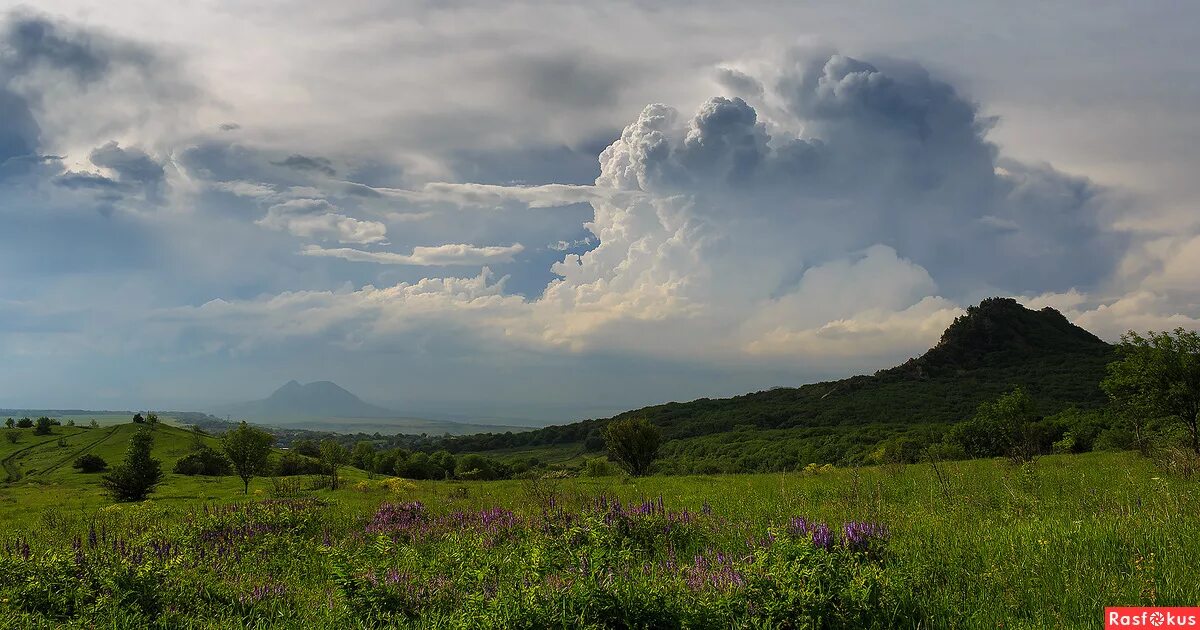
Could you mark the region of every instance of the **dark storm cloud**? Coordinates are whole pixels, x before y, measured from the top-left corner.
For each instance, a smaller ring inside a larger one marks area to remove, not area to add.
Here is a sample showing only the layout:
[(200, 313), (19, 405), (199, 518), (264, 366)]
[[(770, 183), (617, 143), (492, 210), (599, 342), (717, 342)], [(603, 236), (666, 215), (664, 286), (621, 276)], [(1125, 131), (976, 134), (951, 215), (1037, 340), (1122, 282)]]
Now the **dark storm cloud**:
[(121, 148), (115, 140), (93, 150), (89, 157), (91, 162), (97, 166), (110, 169), (117, 174), (120, 182), (139, 185), (145, 190), (147, 197), (157, 197), (165, 183), (165, 171), (162, 165), (146, 153), (138, 148)]
[(34, 155), (38, 149), (40, 129), (25, 99), (0, 86), (0, 168), (3, 168), (11, 159)]
[[(121, 147), (114, 141), (92, 150), (89, 160), (111, 173), (62, 172), (62, 162), (39, 155), (47, 146), (57, 147), (65, 136), (75, 143), (88, 142), (96, 131), (109, 135), (152, 117), (150, 111), (164, 111), (194, 96), (192, 88), (184, 82), (177, 66), (150, 48), (23, 10), (9, 13), (0, 24), (0, 179), (16, 175), (27, 176), (26, 183), (36, 187), (40, 181), (49, 181), (66, 190), (91, 191), (106, 215), (124, 194), (140, 194), (143, 200), (161, 200), (167, 178), (163, 166), (141, 149)], [(45, 121), (56, 121), (47, 130)]]
[(690, 129), (679, 150), (679, 159), (688, 171), (710, 181), (715, 179), (735, 183), (747, 181), (767, 158), (770, 150), (767, 144), (769, 137), (763, 125), (758, 122), (756, 111), (740, 98), (714, 97), (704, 104), (694, 117)]
[(151, 48), (92, 30), (82, 29), (68, 23), (30, 12), (18, 10), (9, 14), (0, 27), (0, 72), (6, 82), (17, 76), (26, 76), (47, 72), (63, 75), (84, 87), (103, 82), (120, 69), (131, 68), (144, 78), (151, 79), (142, 85), (157, 98), (165, 100), (188, 98), (194, 95), (194, 89), (181, 79), (179, 70), (172, 61)]
[(64, 29), (61, 25), (39, 16), (18, 14), (8, 21), (0, 35), (0, 41), (4, 42), (2, 58), (6, 70), (14, 74), (28, 72), (42, 65), (71, 72), (79, 80), (85, 82), (95, 81), (103, 76), (109, 68), (111, 51), (104, 42), (96, 42), (91, 35), (83, 32)]
[(184, 148), (177, 158), (180, 165), (197, 176), (211, 181), (228, 181), (261, 179), (265, 176), (264, 167), (267, 163), (266, 158), (257, 150), (237, 144), (206, 140), (194, 145)]
[[(767, 217), (782, 214), (780, 233), (794, 232), (793, 248), (816, 258), (883, 243), (926, 268), (944, 289), (955, 295), (983, 286), (1014, 292), (1043, 291), (1092, 286), (1109, 276), (1127, 248), (1127, 239), (1101, 226), (1106, 194), (1086, 179), (1067, 176), (1047, 166), (1035, 167), (999, 160), (996, 147), (984, 137), (995, 121), (980, 115), (975, 104), (917, 65), (893, 63), (887, 70), (838, 54), (793, 66), (775, 87), (793, 119), (781, 121), (772, 138), (754, 108), (740, 98), (712, 97), (685, 123), (672, 108), (652, 104), (623, 132), (622, 139), (600, 158), (606, 169), (601, 182), (618, 188), (698, 195), (697, 211)], [(788, 128), (803, 129), (803, 137), (787, 134)]]
[(93, 173), (68, 171), (52, 179), (56, 185), (75, 190), (119, 190), (124, 187), (117, 181), (99, 174)]
[(293, 154), (282, 160), (270, 162), (275, 165), (303, 171), (309, 171), (321, 173), (331, 177), (336, 175), (337, 171), (332, 167), (332, 163), (328, 159), (320, 157), (312, 157), (299, 154)]
[(980, 116), (976, 105), (958, 93), (953, 86), (932, 78), (924, 69), (913, 64), (895, 64), (885, 72), (868, 63), (840, 55), (832, 55), (827, 58), (795, 64), (777, 86), (792, 114), (806, 122), (807, 132), (825, 141), (833, 151), (832, 155), (841, 171), (861, 178), (917, 193), (930, 191), (940, 195), (962, 193), (961, 202), (973, 201), (993, 183), (996, 148), (983, 137), (996, 120)]

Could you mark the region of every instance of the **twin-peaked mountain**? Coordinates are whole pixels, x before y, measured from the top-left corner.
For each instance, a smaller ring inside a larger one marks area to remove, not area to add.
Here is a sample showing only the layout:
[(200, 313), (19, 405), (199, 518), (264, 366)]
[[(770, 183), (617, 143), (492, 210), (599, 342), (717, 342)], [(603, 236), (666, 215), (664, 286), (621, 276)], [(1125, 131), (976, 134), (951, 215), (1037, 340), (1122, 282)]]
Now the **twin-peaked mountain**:
[(320, 381), (304, 384), (292, 380), (280, 387), (265, 399), (227, 406), (224, 411), (231, 415), (261, 420), (299, 418), (383, 418), (400, 416), (397, 412), (366, 402), (347, 390), (330, 381)]
[(416, 417), (366, 402), (351, 392), (330, 381), (320, 381), (303, 384), (293, 380), (280, 387), (265, 399), (230, 405), (215, 410), (220, 416), (288, 429), (300, 429), (341, 433), (424, 434), (438, 436), (446, 434), (461, 435), (485, 432), (521, 431), (526, 428), (492, 424), (483, 424)]

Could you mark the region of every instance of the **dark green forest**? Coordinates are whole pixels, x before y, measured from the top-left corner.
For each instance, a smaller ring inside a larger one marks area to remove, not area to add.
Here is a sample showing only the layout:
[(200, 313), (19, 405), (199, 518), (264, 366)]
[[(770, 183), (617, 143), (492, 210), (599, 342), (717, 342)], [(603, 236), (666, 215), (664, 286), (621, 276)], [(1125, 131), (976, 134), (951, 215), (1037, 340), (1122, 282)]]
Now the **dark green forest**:
[(908, 441), (937, 443), (953, 425), (970, 419), (981, 405), (1017, 388), (1027, 393), (1040, 416), (1048, 420), (1059, 439), (1076, 424), (1102, 425), (1105, 421), (1099, 410), (1107, 401), (1099, 386), (1107, 364), (1115, 358), (1115, 347), (1074, 325), (1054, 309), (1029, 310), (1009, 298), (991, 298), (971, 308), (945, 331), (939, 343), (923, 355), (873, 375), (757, 392), (731, 398), (676, 402), (630, 411), (608, 419), (594, 419), (526, 432), (453, 437), (436, 440), (436, 448), (455, 453), (483, 453), (557, 445), (577, 446), (581, 452), (601, 454), (604, 444), (599, 432), (615, 418), (644, 417), (661, 429), (666, 440), (658, 467), (663, 472), (739, 472), (788, 470), (811, 463), (862, 464), (886, 455), (888, 445)]

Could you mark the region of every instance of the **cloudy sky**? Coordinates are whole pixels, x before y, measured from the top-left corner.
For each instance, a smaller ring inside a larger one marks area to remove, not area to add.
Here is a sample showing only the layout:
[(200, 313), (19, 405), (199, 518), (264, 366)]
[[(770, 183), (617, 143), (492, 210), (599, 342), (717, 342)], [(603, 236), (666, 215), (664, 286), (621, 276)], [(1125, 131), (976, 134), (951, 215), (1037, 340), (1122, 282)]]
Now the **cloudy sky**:
[(1032, 306), (1051, 305), (1108, 340), (1127, 329), (1200, 328), (1200, 68), (1194, 31), (1200, 4), (1077, 2), (1014, 9), (1011, 3), (912, 2), (575, 3), (411, 2), (380, 0), (162, 3), (145, 0), (43, 0), (0, 8), (0, 407), (188, 408), (261, 397), (288, 379), (336, 381), (366, 398), (410, 412), (561, 421), (674, 399), (724, 395), (880, 369), (922, 352), (963, 307), (991, 295), (1015, 295)]

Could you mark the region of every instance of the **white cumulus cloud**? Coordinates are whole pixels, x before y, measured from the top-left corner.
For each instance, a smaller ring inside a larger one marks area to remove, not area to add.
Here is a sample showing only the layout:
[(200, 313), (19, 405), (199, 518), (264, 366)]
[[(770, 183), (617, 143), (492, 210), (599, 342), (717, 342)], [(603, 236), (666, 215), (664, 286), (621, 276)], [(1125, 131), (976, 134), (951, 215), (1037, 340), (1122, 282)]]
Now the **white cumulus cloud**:
[(362, 244), (383, 242), (386, 238), (386, 226), (381, 222), (360, 220), (339, 213), (338, 208), (323, 199), (294, 199), (270, 206), (264, 217), (255, 222), (260, 225), (271, 229), (289, 232), (294, 235), (308, 238)]

